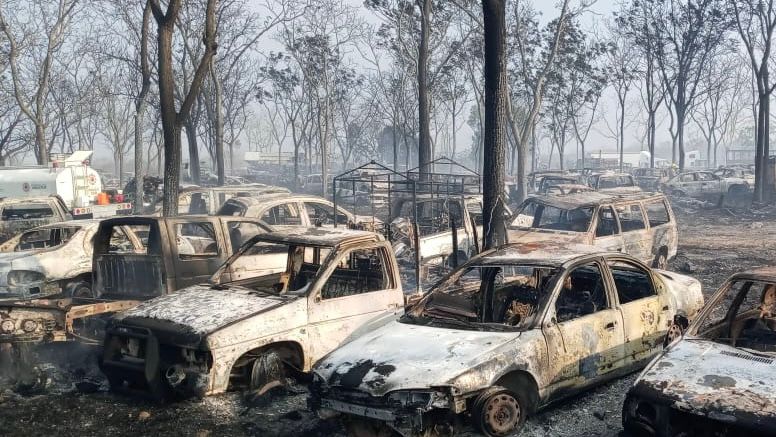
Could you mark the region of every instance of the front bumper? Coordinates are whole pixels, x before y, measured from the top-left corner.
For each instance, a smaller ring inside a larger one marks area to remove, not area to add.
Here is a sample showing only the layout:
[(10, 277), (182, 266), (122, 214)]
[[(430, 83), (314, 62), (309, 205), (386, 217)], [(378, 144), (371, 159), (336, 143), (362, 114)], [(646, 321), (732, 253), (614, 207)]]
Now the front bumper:
[(688, 437), (719, 436), (735, 436), (746, 435), (751, 437), (770, 436), (776, 435), (776, 412), (771, 412), (770, 416), (762, 415), (763, 411), (733, 411), (697, 408), (691, 402), (668, 399), (656, 395), (652, 390), (636, 385), (627, 394), (623, 407), (622, 417), (624, 430), (633, 436), (675, 436), (679, 435)]
[(157, 337), (148, 328), (122, 327), (124, 326), (110, 328), (106, 334), (100, 368), (108, 379), (113, 389), (145, 395), (160, 399), (175, 397), (204, 397), (210, 390), (212, 359), (208, 352), (191, 349), (160, 343)]
[(466, 408), (466, 403), (464, 399), (457, 399), (451, 395), (440, 390), (412, 390), (402, 391), (402, 401), (392, 398), (392, 392), (385, 396), (377, 397), (353, 390), (323, 392), (314, 384), (311, 390), (311, 394), (308, 403), (310, 408), (323, 418), (342, 414), (348, 416), (380, 421), (385, 423), (402, 435), (407, 436), (420, 434), (440, 423), (453, 423), (457, 414), (463, 412)]

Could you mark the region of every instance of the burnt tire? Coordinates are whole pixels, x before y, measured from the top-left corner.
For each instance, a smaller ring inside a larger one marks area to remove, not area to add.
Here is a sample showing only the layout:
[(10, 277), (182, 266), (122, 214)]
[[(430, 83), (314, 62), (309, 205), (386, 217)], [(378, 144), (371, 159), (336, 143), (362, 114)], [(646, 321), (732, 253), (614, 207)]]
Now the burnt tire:
[(513, 392), (503, 387), (494, 386), (481, 393), (474, 402), (472, 410), (472, 418), (477, 429), (488, 437), (500, 437), (510, 435), (520, 430), (524, 424), (529, 410), (529, 400), (525, 393)]
[(260, 398), (271, 390), (277, 387), (282, 387), (286, 385), (286, 373), (285, 364), (278, 353), (274, 351), (266, 351), (258, 355), (253, 362), (251, 367), (248, 391), (248, 396), (254, 399)]
[(71, 297), (82, 298), (95, 298), (97, 297), (94, 293), (92, 288), (90, 284), (85, 281), (79, 281), (77, 282), (72, 282), (66, 286), (66, 292), (67, 296)]

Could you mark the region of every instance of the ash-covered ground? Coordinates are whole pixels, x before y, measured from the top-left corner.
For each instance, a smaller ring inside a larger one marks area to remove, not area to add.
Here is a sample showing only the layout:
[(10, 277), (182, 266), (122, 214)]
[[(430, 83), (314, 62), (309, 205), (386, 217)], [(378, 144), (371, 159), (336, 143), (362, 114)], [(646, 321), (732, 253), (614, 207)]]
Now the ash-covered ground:
[[(301, 385), (287, 394), (272, 397), (259, 404), (251, 404), (235, 393), (200, 400), (161, 405), (133, 397), (111, 394), (95, 365), (96, 349), (68, 344), (46, 350), (38, 370), (31, 373), (46, 380), (46, 387), (41, 390), (38, 385), (0, 383), (0, 435), (56, 435), (67, 436), (116, 435), (265, 436), (343, 436), (344, 432), (336, 420), (321, 421), (306, 409), (306, 390)], [(723, 209), (705, 209), (675, 204), (680, 226), (680, 253), (671, 263), (671, 269), (695, 276), (702, 281), (707, 298), (731, 274), (739, 270), (771, 264), (776, 260), (776, 213), (769, 211), (758, 212)], [(529, 420), (521, 436), (613, 436), (621, 433), (621, 405), (626, 391), (636, 376), (632, 375), (599, 387), (585, 394), (550, 407)], [(52, 357), (68, 364), (65, 369), (45, 363)], [(462, 435), (476, 435), (472, 430), (464, 430)]]

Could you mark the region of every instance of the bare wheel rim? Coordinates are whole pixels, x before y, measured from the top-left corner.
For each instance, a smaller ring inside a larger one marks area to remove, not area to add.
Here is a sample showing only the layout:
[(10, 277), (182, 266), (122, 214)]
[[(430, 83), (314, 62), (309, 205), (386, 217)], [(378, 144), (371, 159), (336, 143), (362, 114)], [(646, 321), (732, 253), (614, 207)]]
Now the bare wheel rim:
[(682, 331), (680, 327), (676, 324), (672, 324), (669, 328), (667, 334), (666, 333), (667, 343), (670, 343), (682, 336)]
[(508, 434), (514, 430), (520, 423), (522, 413), (521, 408), (516, 399), (510, 395), (505, 393), (501, 393), (491, 397), (487, 400), (482, 411), (483, 417), (483, 422), (489, 433), (495, 436), (503, 436)]
[(275, 352), (270, 352), (259, 355), (254, 362), (251, 369), (250, 382), (250, 391), (255, 397), (259, 397), (276, 387), (285, 385), (285, 372), (283, 366), (283, 362)]
[(90, 288), (87, 286), (82, 284), (77, 286), (76, 286), (74, 290), (73, 291), (72, 296), (75, 297), (85, 298), (92, 297), (92, 293)]

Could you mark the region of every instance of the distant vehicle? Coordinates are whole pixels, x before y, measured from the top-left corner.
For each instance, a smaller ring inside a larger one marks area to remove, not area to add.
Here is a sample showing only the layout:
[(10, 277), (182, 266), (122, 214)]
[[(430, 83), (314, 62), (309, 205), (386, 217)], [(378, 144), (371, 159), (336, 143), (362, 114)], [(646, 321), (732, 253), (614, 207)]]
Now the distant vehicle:
[(34, 197), (38, 198), (55, 195), (59, 196), (68, 209), (80, 207), (87, 207), (95, 204), (97, 196), (102, 190), (103, 185), (99, 173), (87, 164), (92, 151), (77, 151), (62, 161), (58, 161), (48, 166), (14, 167), (0, 167), (0, 198), (27, 198)]
[[(267, 194), (287, 194), (291, 192), (286, 188), (268, 185), (254, 183), (243, 185), (232, 185), (216, 187), (208, 187), (192, 186), (181, 188), (179, 192), (178, 201), (178, 210), (179, 214), (200, 214), (215, 215), (227, 200), (237, 197), (242, 197), (255, 196)], [(157, 203), (155, 208), (155, 212), (160, 212), (162, 207), (162, 199), (160, 198)]]
[(235, 197), (226, 201), (216, 214), (222, 216), (255, 217), (274, 228), (285, 227), (313, 227), (318, 226), (333, 227), (335, 223), (342, 226), (349, 226), (364, 225), (369, 227), (370, 222), (376, 222), (376, 218), (358, 217), (338, 205), (336, 215), (333, 203), (319, 196), (300, 194), (274, 193), (247, 197)]
[(776, 361), (776, 268), (770, 267), (733, 274), (709, 300), (696, 319), (687, 326), (686, 321), (677, 320), (670, 329), (671, 335), (661, 355), (648, 366), (630, 389), (624, 402), (622, 416), (624, 428), (629, 435), (686, 436), (776, 436), (776, 393), (773, 389), (774, 368)]
[(565, 185), (563, 186), (578, 185), (579, 183), (579, 178), (575, 176), (569, 175), (562, 176), (556, 175), (547, 175), (542, 178), (537, 191), (538, 193), (547, 194), (549, 187), (554, 186)]
[(753, 171), (747, 168), (731, 167), (725, 167), (712, 171), (715, 175), (723, 179), (728, 178), (737, 178), (742, 179), (746, 181), (750, 187), (754, 187), (755, 183), (755, 175)]
[(641, 167), (632, 169), (632, 174), (635, 179), (638, 186), (645, 191), (659, 191), (662, 186), (671, 178), (671, 170), (668, 168), (645, 168)]
[(578, 184), (557, 184), (555, 185), (549, 185), (543, 189), (542, 194), (546, 194), (563, 195), (581, 193), (586, 192), (590, 192), (594, 191), (592, 188), (586, 185)]
[[(100, 221), (93, 219), (68, 221), (37, 227), (22, 233), (0, 245), (0, 300), (12, 299), (16, 300), (35, 299), (57, 295), (73, 297), (95, 297), (92, 288), (92, 268), (93, 240)], [(110, 245), (132, 251), (139, 251), (142, 247), (141, 239), (127, 225), (117, 229)]]
[(321, 174), (311, 174), (304, 177), (301, 187), (303, 192), (308, 194), (319, 195), (328, 195), (330, 191), (329, 190), (333, 181), (334, 175), (330, 174), (327, 177), (326, 185), (324, 186)]
[(543, 171), (538, 171), (531, 173), (528, 177), (528, 187), (529, 193), (537, 192), (541, 190), (541, 186), (542, 182), (545, 178), (561, 178), (568, 177), (569, 173), (564, 171), (556, 170), (547, 170)]
[[(286, 376), (309, 371), (313, 364), (370, 323), (395, 317), (403, 313), (404, 299), (398, 267), (390, 245), (380, 234), (344, 229), (296, 228), (275, 231), (252, 238), (213, 275), (210, 281), (146, 302), (131, 310), (118, 315), (108, 328), (101, 366), (113, 390), (142, 391), (164, 399), (175, 395), (205, 396), (232, 390), (244, 390), (260, 396), (272, 388), (286, 383)], [(272, 255), (282, 262), (283, 268), (277, 271), (242, 273), (238, 267), (260, 264), (255, 258)]]
[(73, 219), (72, 215), (62, 199), (57, 196), (50, 196), (46, 197), (10, 198), (0, 198), (0, 244), (22, 232), (42, 225), (60, 222)]
[(588, 176), (588, 185), (596, 191), (604, 192), (609, 191), (620, 193), (640, 192), (641, 188), (636, 183), (632, 175), (621, 173), (602, 173)]
[(592, 245), (601, 250), (627, 253), (657, 268), (666, 268), (668, 261), (676, 255), (678, 244), (678, 232), (675, 217), (665, 196), (659, 193), (634, 193), (625, 195), (597, 192), (585, 192), (569, 195), (551, 195), (529, 198), (517, 209), (507, 230), (508, 241), (517, 243), (554, 244), (561, 242)]
[(734, 196), (739, 196), (747, 193), (753, 188), (745, 179), (736, 177), (721, 177), (709, 171), (694, 171), (692, 172), (685, 172), (675, 176), (666, 183), (663, 191), (669, 194), (706, 200), (721, 204), (727, 195)]
[(703, 304), (700, 282), (690, 277), (651, 269), (626, 254), (601, 252), (590, 246), (560, 244), (541, 246), (530, 244), (510, 244), (482, 253), (440, 281), (402, 317), (363, 333), (325, 356), (314, 367), (309, 404), (324, 418), (342, 414), (351, 435), (433, 435), (435, 429), (450, 430), (455, 420), (469, 420), (485, 436), (516, 435), (528, 417), (552, 402), (587, 390), (597, 384), (625, 375), (644, 366), (660, 349), (671, 320), (679, 313), (692, 319)]

